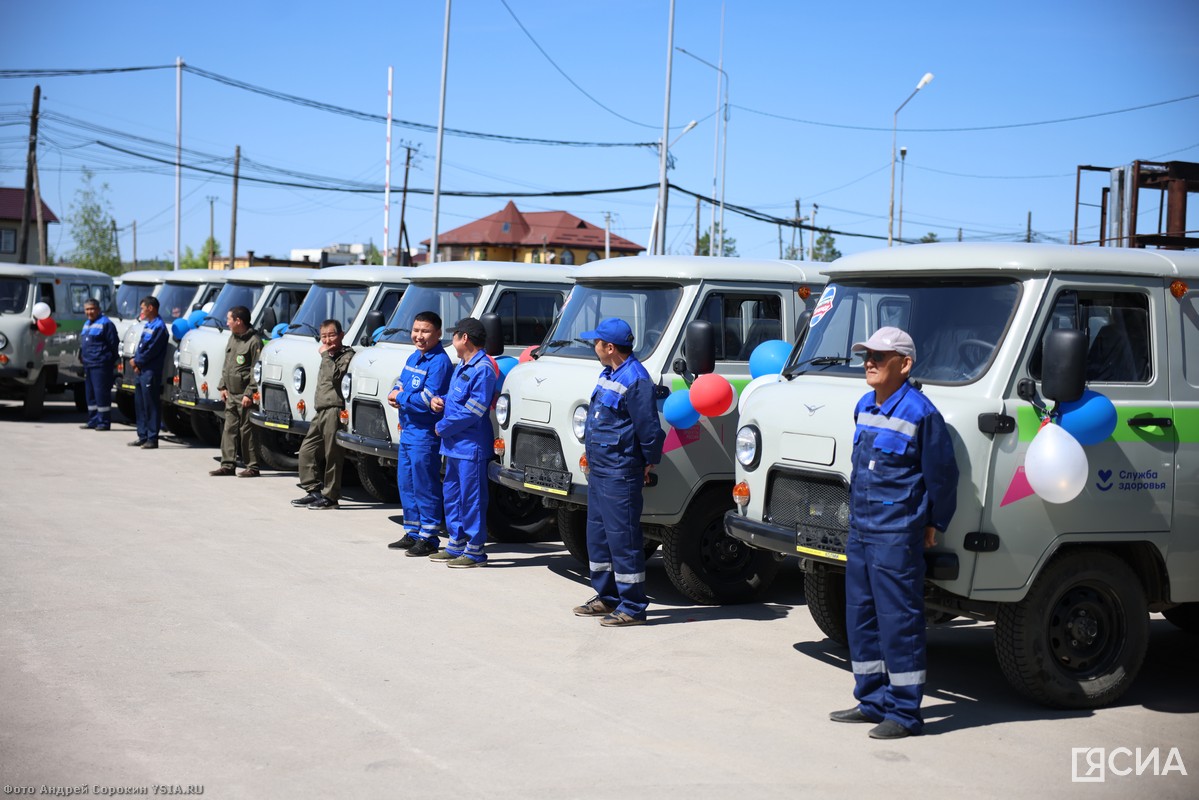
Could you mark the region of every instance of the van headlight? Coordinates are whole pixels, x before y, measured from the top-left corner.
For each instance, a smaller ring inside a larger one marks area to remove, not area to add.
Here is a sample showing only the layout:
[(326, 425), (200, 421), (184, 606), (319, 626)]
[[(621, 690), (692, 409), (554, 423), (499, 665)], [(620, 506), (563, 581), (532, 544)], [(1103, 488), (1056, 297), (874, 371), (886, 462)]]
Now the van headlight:
[(572, 416), (572, 432), (577, 439), (581, 442), (585, 439), (586, 422), (589, 409), (586, 405), (576, 407)]
[(737, 462), (748, 470), (753, 470), (758, 466), (761, 453), (761, 436), (759, 430), (754, 425), (745, 425), (738, 430), (735, 443), (735, 455)]
[(341, 384), (341, 395), (343, 400), (348, 400), (350, 396), (352, 381), (351, 373), (347, 372), (343, 377)]
[(7, 337), (4, 334), (0, 333), (0, 349), (7, 347), (8, 341)]
[(506, 428), (509, 422), (510, 408), (510, 395), (506, 394), (502, 394), (496, 401), (495, 410), (497, 422), (501, 427)]
[(209, 363), (207, 353), (201, 353), (198, 359), (198, 367), (201, 375), (206, 375), (208, 370)]
[(293, 372), (292, 376), (294, 389), (297, 393), (301, 393), (304, 389), (305, 385), (306, 374), (303, 367), (296, 367)]
[(177, 348), (173, 356), (173, 365), (176, 371), (178, 371), (180, 364), (181, 354)]
[(252, 377), (254, 384), (258, 385), (261, 383), (263, 368), (261, 361), (256, 361), (252, 371)]

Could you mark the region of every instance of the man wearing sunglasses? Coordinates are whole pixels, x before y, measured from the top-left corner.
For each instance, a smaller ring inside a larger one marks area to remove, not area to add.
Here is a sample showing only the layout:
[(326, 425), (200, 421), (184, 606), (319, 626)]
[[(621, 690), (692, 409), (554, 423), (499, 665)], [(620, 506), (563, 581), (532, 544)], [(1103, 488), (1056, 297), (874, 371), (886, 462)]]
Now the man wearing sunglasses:
[(896, 327), (883, 327), (851, 349), (864, 355), (866, 381), (871, 390), (856, 404), (850, 497), (850, 522), (846, 553), (847, 628), (858, 706), (829, 714), (833, 722), (876, 722), (868, 734), (874, 739), (896, 739), (922, 733), (923, 721), (920, 709), (926, 672), (925, 626), (923, 588), (925, 574), (924, 549), (935, 544), (937, 531), (945, 531), (956, 509), (958, 473), (951, 440), (942, 416), (921, 391), (908, 383), (917, 352), (911, 336)]

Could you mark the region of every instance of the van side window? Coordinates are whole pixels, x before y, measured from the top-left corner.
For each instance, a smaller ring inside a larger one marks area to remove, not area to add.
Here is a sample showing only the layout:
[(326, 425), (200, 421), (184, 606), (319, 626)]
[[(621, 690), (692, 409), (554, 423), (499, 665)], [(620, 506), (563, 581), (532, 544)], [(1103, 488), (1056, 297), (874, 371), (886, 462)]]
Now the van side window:
[(728, 294), (721, 292), (713, 292), (706, 297), (697, 318), (708, 322), (713, 326), (717, 361), (747, 361), (754, 348), (766, 340), (784, 338), (781, 321), (781, 298), (774, 294)]
[(52, 313), (57, 311), (54, 295), (54, 285), (51, 283), (38, 283), (38, 301), (48, 303)]
[(1030, 362), (1030, 374), (1037, 379), (1041, 378), (1042, 350), (1045, 336), (1052, 330), (1067, 329), (1080, 330), (1087, 334), (1088, 342), (1086, 381), (1101, 383), (1147, 383), (1153, 378), (1153, 366), (1150, 351), (1151, 338), (1148, 297), (1142, 293), (1107, 291), (1087, 291), (1065, 290), (1056, 297), (1052, 313)]
[(278, 291), (269, 306), (275, 311), (276, 319), (280, 322), (291, 321), (307, 293), (306, 290), (285, 290)]
[(112, 287), (106, 284), (93, 284), (90, 288), (89, 296), (100, 304), (101, 313), (110, 313), (113, 301), (113, 292)]
[(525, 346), (539, 344), (543, 341), (546, 333), (563, 305), (563, 296), (561, 292), (553, 291), (504, 291), (497, 302), (493, 312), (499, 314), (503, 323), (504, 341), (505, 346)]
[(1182, 316), (1183, 364), (1183, 375), (1187, 383), (1192, 386), (1199, 386), (1199, 294), (1192, 291), (1182, 298), (1179, 304)]
[(82, 314), (83, 310), (84, 304), (90, 297), (89, 287), (85, 284), (69, 284), (69, 295), (72, 313)]
[(390, 319), (402, 296), (402, 291), (387, 291), (383, 296), (377, 308), (382, 314), (385, 320)]

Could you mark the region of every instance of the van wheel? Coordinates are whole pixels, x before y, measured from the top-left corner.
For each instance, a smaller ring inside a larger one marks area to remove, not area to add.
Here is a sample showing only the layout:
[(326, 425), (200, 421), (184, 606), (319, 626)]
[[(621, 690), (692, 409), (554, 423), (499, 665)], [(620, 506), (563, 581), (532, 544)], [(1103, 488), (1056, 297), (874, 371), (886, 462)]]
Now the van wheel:
[(219, 447), (221, 443), (221, 438), (223, 426), (223, 414), (220, 415), (208, 412), (195, 410), (188, 413), (194, 433), (202, 445), (210, 447)]
[(803, 588), (806, 604), (810, 614), (820, 630), (831, 640), (843, 646), (848, 646), (846, 615), (846, 598), (845, 575), (842, 571), (819, 567), (815, 567), (803, 573)]
[(298, 469), (298, 449), (302, 439), (296, 436), (267, 428), (259, 428), (257, 431), (260, 455), (267, 466), (275, 470), (288, 471), (294, 471)]
[(543, 505), (539, 496), (493, 484), (490, 488), (487, 526), (489, 539), (510, 543), (539, 541), (548, 533), (555, 523), (555, 515)]
[(1170, 622), (1187, 633), (1199, 634), (1199, 603), (1192, 602), (1179, 605), (1162, 612), (1164, 617)]
[(42, 418), (44, 411), (44, 405), (46, 390), (46, 371), (42, 370), (33, 384), (28, 387), (23, 401), (22, 416), (24, 420), (38, 420)]
[(589, 565), (586, 540), (587, 516), (586, 508), (572, 505), (561, 505), (556, 510), (556, 518), (558, 530), (562, 541), (568, 551), (577, 561), (585, 566)]
[(391, 504), (399, 503), (399, 493), (395, 466), (385, 467), (377, 457), (362, 455), (357, 460), (356, 468), (360, 483), (370, 495), (381, 502)]
[(771, 552), (751, 547), (727, 535), (724, 528), (724, 514), (732, 508), (731, 495), (723, 485), (704, 487), (685, 513), (679, 525), (664, 527), (662, 539), (662, 551), (667, 573), (676, 588), (694, 602), (705, 604), (741, 603), (756, 599), (773, 581), (782, 564)]
[(179, 438), (191, 438), (196, 435), (188, 415), (172, 404), (167, 403), (162, 406), (162, 420), (168, 430), (175, 436)]
[[(129, 424), (136, 425), (136, 406), (134, 394), (125, 392), (114, 392), (114, 396), (115, 404), (122, 415)], [(191, 428), (191, 423), (187, 420), (187, 426), (189, 430), (187, 435), (191, 436), (195, 435)], [(178, 412), (185, 417), (188, 416), (183, 412)]]
[(1022, 602), (1000, 605), (995, 623), (995, 648), (1004, 675), (1018, 692), (1044, 705), (1061, 708), (1096, 708), (1113, 702), (1132, 684), (1144, 660), (1148, 637), (1148, 612), (1144, 589), (1133, 570), (1114, 555), (1100, 550), (1082, 549), (1061, 555), (1040, 573)]

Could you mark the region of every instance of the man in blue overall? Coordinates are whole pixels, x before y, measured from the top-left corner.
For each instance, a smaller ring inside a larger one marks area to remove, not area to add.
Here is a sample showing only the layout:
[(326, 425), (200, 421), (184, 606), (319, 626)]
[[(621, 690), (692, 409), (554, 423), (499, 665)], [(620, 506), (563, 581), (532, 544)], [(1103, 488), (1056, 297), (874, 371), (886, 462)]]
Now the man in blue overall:
[(439, 551), (439, 533), (444, 532), (445, 518), (441, 472), (440, 442), (434, 428), (442, 416), (431, 409), (432, 398), (446, 396), (453, 367), (441, 344), (442, 320), (436, 312), (424, 311), (415, 315), (410, 336), (416, 349), (408, 358), (388, 397), (388, 402), (398, 409), (401, 431), (398, 452), (397, 479), (403, 514), (404, 537), (388, 545), (389, 548), (406, 550), (409, 557), (427, 557)]
[(882, 327), (866, 341), (853, 344), (852, 351), (864, 353), (866, 381), (873, 390), (860, 399), (853, 412), (856, 424), (852, 461), (849, 534), (846, 549), (847, 631), (858, 706), (829, 714), (834, 722), (877, 722), (868, 734), (874, 739), (896, 739), (922, 733), (923, 721), (920, 709), (926, 677), (926, 650), (924, 604), (925, 548), (935, 545), (937, 531), (945, 532), (956, 509), (958, 470), (946, 423), (931, 402), (907, 381), (917, 354), (911, 336), (896, 327)]
[(133, 361), (133, 368), (136, 376), (135, 403), (138, 438), (128, 444), (145, 449), (157, 449), (161, 412), (160, 401), (163, 367), (168, 344), (168, 330), (159, 315), (159, 300), (152, 295), (141, 299), (140, 305), (144, 326), (142, 335), (138, 342)]
[(454, 330), (453, 345), (460, 360), (453, 372), (446, 395), (431, 399), (430, 408), (435, 412), (445, 412), (434, 428), (441, 441), (440, 454), (446, 457), (446, 474), (444, 484), (444, 505), (448, 539), (445, 550), (429, 555), (430, 560), (443, 561), (451, 568), (479, 567), (485, 564), (486, 516), (488, 501), (488, 481), (486, 467), (493, 454), (493, 431), (489, 413), (496, 382), (495, 367), (483, 349), (486, 345), (486, 333), (479, 319), (468, 317), (459, 321)]
[(665, 435), (659, 422), (652, 378), (633, 354), (634, 335), (628, 323), (615, 317), (602, 320), (595, 330), (582, 333), (581, 339), (594, 339), (595, 352), (603, 367), (590, 400), (584, 437), (588, 471), (587, 542), (591, 582), (597, 596), (572, 610), (576, 616), (599, 617), (604, 627), (621, 627), (645, 623), (648, 601), (645, 589), (644, 543), (640, 520), (643, 504), (642, 492), (651, 470), (661, 459)]
[(81, 332), (81, 358), (85, 374), (85, 394), (89, 415), (87, 422), (81, 428), (109, 431), (111, 423), (111, 396), (115, 373), (115, 365), (119, 358), (119, 338), (114, 324), (101, 313), (99, 302), (93, 298), (84, 302), (85, 323)]

